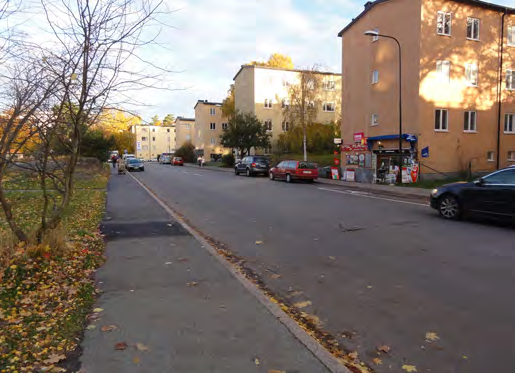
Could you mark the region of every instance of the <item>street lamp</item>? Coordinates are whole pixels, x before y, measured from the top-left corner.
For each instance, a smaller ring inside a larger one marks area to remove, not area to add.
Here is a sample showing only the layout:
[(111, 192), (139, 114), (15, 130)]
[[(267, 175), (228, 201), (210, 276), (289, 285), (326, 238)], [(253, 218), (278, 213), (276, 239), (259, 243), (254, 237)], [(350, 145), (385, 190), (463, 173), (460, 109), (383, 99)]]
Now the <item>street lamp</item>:
[(399, 183), (402, 183), (402, 168), (403, 164), (402, 149), (402, 134), (403, 136), (402, 127), (402, 57), (401, 46), (398, 40), (394, 37), (387, 35), (381, 34), (378, 32), (373, 30), (369, 30), (363, 34), (367, 36), (378, 37), (382, 37), (394, 40), (397, 44), (398, 48), (399, 64), (399, 98), (398, 102), (399, 106)]

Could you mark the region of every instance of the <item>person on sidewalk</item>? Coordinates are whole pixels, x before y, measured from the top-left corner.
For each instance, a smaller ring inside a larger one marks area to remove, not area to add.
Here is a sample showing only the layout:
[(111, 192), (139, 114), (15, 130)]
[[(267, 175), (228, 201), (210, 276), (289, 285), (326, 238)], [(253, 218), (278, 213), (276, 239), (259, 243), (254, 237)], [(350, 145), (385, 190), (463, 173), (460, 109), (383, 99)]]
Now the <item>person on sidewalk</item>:
[(199, 155), (197, 159), (198, 166), (201, 167), (202, 165), (202, 157)]
[(201, 157), (201, 166), (204, 167), (205, 165), (205, 158), (203, 157)]
[(112, 166), (114, 168), (116, 168), (117, 160), (120, 158), (118, 157), (114, 154), (113, 154), (111, 158)]

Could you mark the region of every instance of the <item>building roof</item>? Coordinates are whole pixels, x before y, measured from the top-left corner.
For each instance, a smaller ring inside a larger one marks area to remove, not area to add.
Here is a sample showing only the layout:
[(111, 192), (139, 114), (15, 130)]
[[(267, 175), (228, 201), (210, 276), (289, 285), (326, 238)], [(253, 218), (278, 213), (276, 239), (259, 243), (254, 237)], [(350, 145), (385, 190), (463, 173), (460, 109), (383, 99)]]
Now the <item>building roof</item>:
[[(248, 64), (244, 64), (246, 65), (241, 65), (240, 69), (234, 77), (233, 80), (236, 80), (237, 77), (241, 72), (244, 68), (257, 68), (262, 69), (277, 70), (284, 71), (299, 72), (303, 72), (310, 71), (312, 70), (302, 69), (288, 69), (275, 67), (265, 66), (259, 66)], [(316, 71), (316, 74), (341, 76), (341, 73), (328, 72), (320, 71)]]
[(194, 109), (196, 108), (198, 104), (201, 104), (215, 106), (221, 106), (222, 104), (223, 103), (215, 102), (210, 102), (207, 100), (198, 100), (195, 106), (194, 105)]
[[(484, 8), (493, 10), (509, 14), (515, 14), (515, 8), (500, 5), (479, 0), (449, 0), (456, 2)], [(374, 1), (369, 1), (364, 5), (365, 9), (355, 18), (342, 30), (338, 34), (339, 37), (361, 18), (376, 5), (390, 1), (394, 0), (376, 0)]]
[(190, 118), (179, 116), (176, 119), (176, 121), (180, 120), (181, 121), (195, 121), (195, 118)]

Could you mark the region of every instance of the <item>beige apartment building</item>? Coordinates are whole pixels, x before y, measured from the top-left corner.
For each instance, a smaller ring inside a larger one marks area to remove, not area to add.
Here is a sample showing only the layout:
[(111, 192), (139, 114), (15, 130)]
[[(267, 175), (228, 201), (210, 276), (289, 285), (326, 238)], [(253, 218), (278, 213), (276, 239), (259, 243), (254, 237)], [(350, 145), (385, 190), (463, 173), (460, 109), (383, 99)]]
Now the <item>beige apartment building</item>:
[[(283, 107), (289, 104), (291, 86), (299, 83), (301, 70), (291, 70), (261, 66), (243, 65), (234, 77), (235, 91), (235, 103), (236, 111), (254, 113), (267, 127), (272, 135), (272, 147), (281, 133), (289, 131), (290, 124), (284, 120)], [(342, 74), (327, 72), (318, 72), (322, 84), (317, 93), (315, 103), (318, 107), (316, 121), (320, 123), (336, 122), (340, 118)]]
[(189, 118), (178, 116), (174, 122), (176, 133), (176, 147), (179, 148), (187, 142), (193, 142), (193, 135), (195, 123), (195, 118)]
[(228, 127), (228, 119), (222, 115), (221, 103), (211, 102), (204, 100), (198, 100), (195, 106), (195, 123), (192, 134), (193, 142), (196, 148), (196, 154), (204, 157), (206, 161), (214, 161), (218, 159), (223, 155), (229, 153), (231, 150), (220, 145), (220, 138), (224, 129)]
[(165, 153), (173, 153), (176, 147), (175, 132), (175, 127), (173, 126), (134, 125), (130, 127), (130, 131), (135, 135), (135, 157), (147, 160), (157, 159), (158, 155)]
[(408, 170), (419, 171), (423, 177), (429, 178), (466, 172), (489, 172), (515, 163), (515, 10), (511, 8), (475, 0), (379, 0), (366, 3), (364, 11), (338, 34), (342, 39), (342, 73), (345, 78), (342, 93), (342, 134), (344, 143), (342, 164), (355, 171), (357, 181), (373, 181), (380, 171), (389, 173), (399, 156), (399, 66), (398, 45), (390, 38), (365, 36), (365, 32), (371, 30), (397, 39), (402, 49), (402, 128), (404, 163)]

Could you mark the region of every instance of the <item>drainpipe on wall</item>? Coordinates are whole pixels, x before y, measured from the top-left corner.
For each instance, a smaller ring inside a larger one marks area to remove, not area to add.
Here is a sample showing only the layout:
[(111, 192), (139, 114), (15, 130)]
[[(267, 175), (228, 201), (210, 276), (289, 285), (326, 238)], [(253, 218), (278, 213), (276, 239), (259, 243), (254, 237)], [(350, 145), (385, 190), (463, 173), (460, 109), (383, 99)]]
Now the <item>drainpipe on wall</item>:
[(497, 136), (496, 166), (498, 170), (500, 167), (500, 152), (501, 130), (501, 122), (502, 116), (501, 112), (502, 108), (502, 93), (503, 71), (503, 63), (504, 41), (504, 37), (505, 17), (507, 13), (508, 9), (506, 7), (502, 16), (501, 26), (500, 47), (499, 70), (499, 80), (497, 89), (498, 111)]

